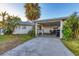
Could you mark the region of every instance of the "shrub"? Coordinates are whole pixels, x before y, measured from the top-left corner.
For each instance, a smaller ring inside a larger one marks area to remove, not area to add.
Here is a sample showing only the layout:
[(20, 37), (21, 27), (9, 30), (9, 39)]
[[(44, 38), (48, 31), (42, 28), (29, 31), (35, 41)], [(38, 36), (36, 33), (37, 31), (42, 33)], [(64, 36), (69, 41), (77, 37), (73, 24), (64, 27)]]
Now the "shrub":
[(64, 34), (63, 38), (67, 40), (69, 38), (71, 38), (72, 32), (70, 28), (71, 27), (64, 26), (63, 31), (63, 36)]
[(7, 28), (8, 29), (4, 29), (4, 34), (11, 34), (13, 31), (11, 29)]
[(32, 30), (28, 32), (28, 35), (35, 37), (35, 29), (32, 29)]
[(78, 38), (78, 34), (79, 26), (79, 19), (76, 13), (72, 14), (64, 23), (64, 28), (63, 32), (65, 40), (66, 39), (71, 38), (75, 39)]

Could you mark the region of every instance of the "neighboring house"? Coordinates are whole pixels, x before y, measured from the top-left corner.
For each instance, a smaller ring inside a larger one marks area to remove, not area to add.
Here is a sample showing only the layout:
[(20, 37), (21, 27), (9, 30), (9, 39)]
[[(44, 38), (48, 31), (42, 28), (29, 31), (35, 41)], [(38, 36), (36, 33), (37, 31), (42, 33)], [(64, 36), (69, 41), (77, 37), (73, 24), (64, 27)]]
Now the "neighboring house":
[(1, 20), (0, 23), (0, 35), (1, 35), (5, 34), (3, 32), (3, 27), (2, 29), (3, 25)]
[(3, 28), (0, 28), (0, 35), (1, 35), (5, 34), (3, 32)]
[[(24, 22), (20, 21), (19, 24), (18, 23), (14, 30), (13, 34), (26, 34), (30, 31), (31, 31), (34, 25), (35, 24), (29, 21)], [(0, 28), (0, 35), (3, 35), (4, 33), (2, 28)]]
[(35, 21), (35, 32), (36, 36), (41, 35), (54, 35), (54, 36), (62, 38), (63, 36), (62, 32), (63, 28), (63, 22), (64, 24), (63, 20), (64, 21), (69, 17), (58, 17), (60, 18), (55, 18), (43, 20), (39, 20)]

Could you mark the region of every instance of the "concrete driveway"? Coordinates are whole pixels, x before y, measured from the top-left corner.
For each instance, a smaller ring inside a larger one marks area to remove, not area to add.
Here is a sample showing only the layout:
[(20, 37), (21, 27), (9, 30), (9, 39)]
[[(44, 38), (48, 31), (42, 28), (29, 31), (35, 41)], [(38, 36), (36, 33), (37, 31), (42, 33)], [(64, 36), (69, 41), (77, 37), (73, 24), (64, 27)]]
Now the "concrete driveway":
[(74, 56), (62, 43), (59, 38), (55, 37), (38, 37), (36, 38), (35, 38), (29, 41), (22, 44), (11, 50), (6, 52), (7, 53), (2, 54), (2, 56)]

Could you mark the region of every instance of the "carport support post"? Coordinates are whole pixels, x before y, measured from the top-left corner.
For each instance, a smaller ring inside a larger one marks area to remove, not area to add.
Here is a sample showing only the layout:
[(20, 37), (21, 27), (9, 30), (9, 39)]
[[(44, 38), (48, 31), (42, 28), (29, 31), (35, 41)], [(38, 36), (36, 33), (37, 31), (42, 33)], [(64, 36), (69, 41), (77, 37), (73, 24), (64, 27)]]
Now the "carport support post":
[(37, 38), (37, 23), (35, 23), (35, 35)]
[(61, 19), (60, 24), (60, 38), (63, 38), (63, 32), (62, 34), (63, 26), (63, 21)]

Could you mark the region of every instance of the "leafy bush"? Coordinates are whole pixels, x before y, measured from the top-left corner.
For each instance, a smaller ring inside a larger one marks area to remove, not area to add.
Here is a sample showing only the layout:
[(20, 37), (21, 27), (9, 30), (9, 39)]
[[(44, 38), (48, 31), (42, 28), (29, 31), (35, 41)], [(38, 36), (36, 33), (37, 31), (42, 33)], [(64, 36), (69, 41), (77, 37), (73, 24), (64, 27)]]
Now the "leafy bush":
[(73, 38), (73, 39), (78, 38), (78, 34), (79, 26), (79, 19), (76, 13), (72, 14), (64, 23), (64, 28), (63, 33), (64, 35), (64, 39)]
[(63, 36), (64, 34), (63, 38), (67, 40), (69, 38), (71, 38), (72, 32), (70, 27), (66, 26), (64, 26), (63, 31)]
[(7, 28), (8, 29), (4, 29), (4, 34), (11, 34), (13, 31), (11, 29)]
[(35, 37), (35, 29), (32, 29), (32, 30), (28, 32), (28, 35)]

